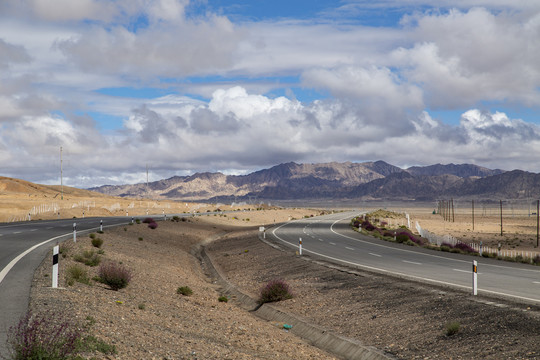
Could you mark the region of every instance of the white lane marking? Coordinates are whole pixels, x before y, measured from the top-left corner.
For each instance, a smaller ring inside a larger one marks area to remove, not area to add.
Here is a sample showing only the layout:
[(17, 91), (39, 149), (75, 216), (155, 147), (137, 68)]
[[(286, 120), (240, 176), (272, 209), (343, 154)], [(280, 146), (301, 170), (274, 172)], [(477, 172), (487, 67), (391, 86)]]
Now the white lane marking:
[(53, 229), (55, 227), (48, 227), (45, 229)]
[(350, 247), (345, 247), (346, 249), (351, 250), (356, 250), (354, 248)]
[(422, 265), (422, 263), (405, 260), (402, 260), (402, 262), (412, 264), (418, 265)]
[(324, 240), (320, 238), (318, 240), (322, 242), (324, 242)]
[(13, 234), (19, 234), (23, 232), (21, 231), (15, 231), (17, 232), (13, 232)]
[(540, 281), (533, 281), (534, 284), (540, 284)]
[(32, 230), (28, 230), (31, 232), (37, 231), (39, 229), (30, 229)]
[(329, 244), (334, 245), (335, 245), (337, 244), (333, 242), (329, 242)]
[(372, 253), (367, 253), (370, 255), (378, 257), (382, 257), (383, 256), (378, 254)]

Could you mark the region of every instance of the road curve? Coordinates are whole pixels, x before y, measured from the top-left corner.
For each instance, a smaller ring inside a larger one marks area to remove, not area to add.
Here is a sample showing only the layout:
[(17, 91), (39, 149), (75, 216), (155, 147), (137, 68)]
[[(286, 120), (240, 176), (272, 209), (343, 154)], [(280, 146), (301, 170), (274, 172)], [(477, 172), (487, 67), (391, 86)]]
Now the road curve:
[(423, 282), (453, 287), (472, 292), (472, 260), (478, 261), (478, 293), (511, 299), (515, 301), (540, 305), (540, 270), (536, 267), (524, 264), (502, 262), (497, 260), (457, 254), (445, 253), (388, 242), (363, 235), (351, 229), (348, 222), (359, 212), (347, 212), (289, 222), (277, 227), (270, 232), (275, 239), (293, 248), (299, 249), (299, 238), (302, 238), (302, 249), (304, 253), (322, 257), (329, 261)]

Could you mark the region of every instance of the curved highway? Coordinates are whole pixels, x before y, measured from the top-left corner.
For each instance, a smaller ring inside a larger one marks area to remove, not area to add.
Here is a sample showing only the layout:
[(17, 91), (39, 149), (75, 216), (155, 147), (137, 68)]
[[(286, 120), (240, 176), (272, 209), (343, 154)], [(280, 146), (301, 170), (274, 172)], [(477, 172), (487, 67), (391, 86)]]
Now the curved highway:
[(277, 227), (270, 232), (276, 239), (298, 250), (301, 237), (303, 254), (309, 254), (322, 257), (329, 261), (405, 278), (472, 291), (472, 260), (478, 261), (478, 293), (508, 298), (528, 303), (540, 304), (540, 268), (529, 265), (503, 262), (492, 259), (455, 254), (445, 253), (388, 242), (363, 235), (351, 229), (349, 225), (350, 220), (359, 213), (347, 212), (289, 222)]

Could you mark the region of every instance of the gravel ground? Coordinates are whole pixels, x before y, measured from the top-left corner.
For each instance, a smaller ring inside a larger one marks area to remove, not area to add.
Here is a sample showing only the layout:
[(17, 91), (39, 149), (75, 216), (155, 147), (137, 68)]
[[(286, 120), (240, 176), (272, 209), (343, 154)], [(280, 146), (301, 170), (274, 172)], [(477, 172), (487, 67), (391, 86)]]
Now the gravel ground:
[[(132, 271), (134, 277), (127, 288), (115, 292), (98, 282), (66, 284), (66, 269), (76, 264), (84, 268), (90, 278), (97, 274), (97, 268), (74, 263), (73, 256), (92, 249), (88, 236), (73, 244), (70, 240), (62, 246), (66, 257), (60, 257), (60, 289), (50, 289), (51, 259), (45, 260), (35, 275), (31, 296), (31, 309), (36, 312), (51, 310), (67, 314), (81, 323), (91, 324), (90, 333), (116, 348), (116, 355), (106, 355), (99, 353), (86, 354), (87, 358), (106, 359), (335, 359), (332, 355), (312, 346), (273, 323), (264, 321), (234, 305), (234, 301), (219, 302), (220, 289), (209, 280), (195, 255), (197, 248), (209, 239), (223, 238), (208, 245), (208, 251), (228, 278), (243, 291), (256, 297), (259, 289), (270, 279), (282, 278), (290, 284), (295, 294), (293, 299), (278, 303), (282, 309), (309, 319), (314, 323), (403, 359), (540, 359), (540, 312), (538, 308), (501, 303), (485, 304), (489, 299), (472, 297), (466, 294), (360, 271), (355, 275), (300, 258), (292, 253), (279, 251), (259, 241), (256, 230), (246, 231), (246, 219), (237, 219), (234, 227), (232, 219), (208, 218), (186, 222), (160, 222), (157, 229), (152, 230), (143, 224), (108, 230), (100, 236), (104, 240), (102, 260), (121, 262)], [(446, 323), (458, 321), (461, 329), (453, 336), (446, 336)], [(190, 297), (175, 293), (179, 286), (189, 286), (194, 292)], [(258, 224), (255, 214), (249, 214), (252, 226)]]

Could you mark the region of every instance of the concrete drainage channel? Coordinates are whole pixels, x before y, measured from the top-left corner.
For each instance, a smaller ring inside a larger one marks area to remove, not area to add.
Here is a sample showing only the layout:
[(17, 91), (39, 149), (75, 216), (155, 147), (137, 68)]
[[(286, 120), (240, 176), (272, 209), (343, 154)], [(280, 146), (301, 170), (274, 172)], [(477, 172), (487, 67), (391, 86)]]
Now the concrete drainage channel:
[(210, 256), (206, 252), (205, 247), (201, 247), (200, 258), (204, 263), (208, 271), (214, 276), (226, 295), (235, 298), (242, 308), (251, 312), (264, 320), (281, 322), (293, 325), (289, 331), (302, 338), (309, 341), (314, 345), (339, 357), (346, 359), (359, 359), (366, 360), (393, 359), (393, 357), (388, 356), (373, 347), (366, 346), (356, 340), (337, 335), (318, 326), (311, 324), (304, 320), (294, 315), (284, 312), (269, 304), (263, 304), (262, 306), (254, 299), (242, 292), (226, 280), (225, 276), (215, 267)]

